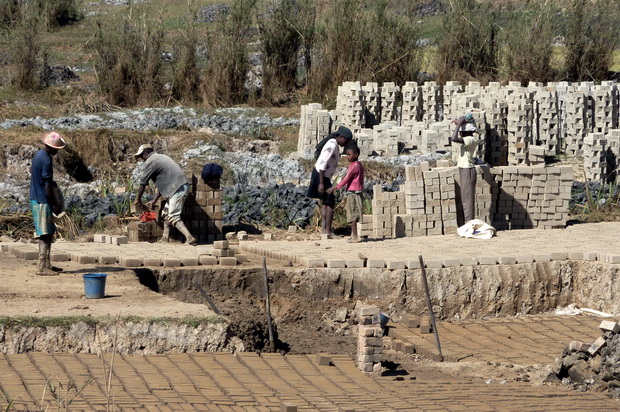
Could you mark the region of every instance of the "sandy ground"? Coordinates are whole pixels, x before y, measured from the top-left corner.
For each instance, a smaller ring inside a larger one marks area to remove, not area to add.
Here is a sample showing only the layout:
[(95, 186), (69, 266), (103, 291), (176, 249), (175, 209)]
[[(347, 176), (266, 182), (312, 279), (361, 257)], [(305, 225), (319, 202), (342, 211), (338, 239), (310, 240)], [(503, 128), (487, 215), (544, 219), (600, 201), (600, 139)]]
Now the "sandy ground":
[[(36, 261), (26, 261), (15, 258), (12, 254), (0, 252), (0, 316), (119, 316), (163, 317), (208, 316), (214, 313), (204, 304), (185, 303), (157, 293), (140, 284), (135, 272), (117, 267), (102, 267), (95, 265), (84, 265), (73, 262), (55, 263), (65, 270), (58, 276), (44, 277), (35, 275), (36, 269)], [(101, 299), (84, 299), (83, 273), (107, 273), (106, 297)]]

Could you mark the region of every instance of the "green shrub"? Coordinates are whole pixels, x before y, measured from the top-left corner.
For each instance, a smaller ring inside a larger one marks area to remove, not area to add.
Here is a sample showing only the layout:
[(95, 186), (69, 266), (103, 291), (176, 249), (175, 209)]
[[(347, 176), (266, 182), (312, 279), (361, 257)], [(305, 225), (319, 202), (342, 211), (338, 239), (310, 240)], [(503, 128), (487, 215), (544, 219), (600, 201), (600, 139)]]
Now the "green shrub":
[(479, 2), (475, 0), (451, 0), (443, 18), (441, 36), (436, 57), (437, 61), (436, 65), (439, 81), (477, 79), (483, 81), (496, 79), (498, 68), (498, 27), (496, 23), (499, 10), (490, 2)]
[(598, 1), (592, 2), (585, 0), (573, 0), (565, 10), (565, 38), (566, 54), (564, 68), (564, 76), (568, 81), (602, 80), (607, 79), (608, 71), (611, 66), (613, 53), (618, 43), (618, 30), (617, 26), (618, 10), (618, 3), (614, 1)]
[(14, 0), (0, 0), (0, 24), (10, 27), (13, 27), (21, 22), (25, 17), (26, 9), (36, 9), (36, 13), (48, 29), (64, 26), (72, 23), (81, 20), (83, 16), (80, 10), (78, 1), (74, 0), (36, 0), (32, 1)]
[(186, 31), (181, 32), (181, 38), (174, 46), (174, 56), (176, 57), (174, 65), (174, 74), (172, 90), (172, 97), (178, 100), (184, 100), (192, 102), (198, 101), (200, 96), (200, 70), (197, 63), (196, 49), (198, 44), (196, 32), (194, 25), (195, 17)]
[(344, 81), (379, 82), (392, 81), (400, 84), (413, 79), (417, 79), (421, 62), (419, 50), (417, 46), (418, 32), (415, 22), (408, 16), (396, 15), (387, 8), (388, 0), (376, 2), (365, 0), (335, 0), (325, 14), (325, 20), (319, 28), (314, 50), (314, 57), (309, 75), (309, 93), (315, 99), (325, 102), (326, 96), (334, 95), (339, 85)]
[(13, 61), (13, 69), (12, 82), (16, 88), (20, 90), (33, 91), (41, 88), (45, 85), (45, 81), (44, 77), (47, 64), (47, 57), (41, 50), (40, 36), (39, 34), (40, 20), (34, 8), (30, 8), (27, 10), (22, 10), (23, 13), (15, 28), (11, 33), (10, 40), (10, 51)]
[(557, 74), (551, 63), (553, 52), (553, 42), (556, 26), (554, 22), (558, 10), (552, 2), (511, 2), (504, 13), (507, 20), (502, 33), (502, 78), (507, 81), (516, 80), (526, 84), (530, 81), (547, 82), (557, 79)]
[(205, 104), (214, 106), (235, 104), (245, 102), (248, 96), (245, 87), (248, 70), (250, 66), (248, 56), (248, 44), (251, 38), (251, 31), (256, 0), (234, 0), (229, 14), (216, 22), (216, 29), (208, 35), (208, 54), (202, 86), (203, 100)]
[(99, 86), (102, 92), (112, 104), (121, 105), (133, 105), (139, 103), (152, 103), (162, 97), (162, 44), (164, 36), (161, 23), (155, 24), (147, 20), (145, 14), (136, 20), (127, 17), (116, 26), (104, 27), (102, 23), (97, 23), (97, 34), (94, 42), (95, 60), (95, 67)]

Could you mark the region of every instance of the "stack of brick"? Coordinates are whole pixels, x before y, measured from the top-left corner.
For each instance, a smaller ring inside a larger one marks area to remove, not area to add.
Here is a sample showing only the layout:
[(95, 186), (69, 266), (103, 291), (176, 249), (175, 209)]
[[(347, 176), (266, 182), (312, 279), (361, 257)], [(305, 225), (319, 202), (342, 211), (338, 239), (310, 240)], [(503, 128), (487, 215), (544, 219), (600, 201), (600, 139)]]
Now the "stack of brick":
[(130, 242), (156, 242), (162, 237), (163, 233), (163, 229), (161, 225), (156, 222), (130, 222), (127, 227), (127, 237)]
[(575, 87), (568, 87), (564, 102), (565, 123), (563, 128), (565, 135), (564, 137), (566, 144), (565, 152), (574, 156), (579, 156), (583, 154), (583, 140), (586, 133), (586, 109), (587, 97), (583, 90)]
[(507, 96), (508, 110), (507, 122), (508, 142), (508, 164), (513, 166), (520, 165), (527, 165), (527, 151), (531, 138), (532, 105), (529, 93), (524, 91), (514, 91), (516, 92)]
[(372, 214), (368, 215), (362, 215), (361, 221), (358, 224), (358, 236), (365, 238), (369, 238), (373, 237), (374, 232), (373, 227), (374, 222), (373, 215)]
[[(193, 173), (189, 171), (185, 173), (191, 187), (191, 191), (185, 202), (182, 214), (182, 219), (194, 237), (201, 243), (211, 243), (223, 239), (222, 224), (222, 194), (219, 176), (206, 181), (202, 179), (199, 172)], [(184, 238), (176, 229), (171, 231), (171, 239), (184, 240)]]
[(608, 87), (611, 92), (611, 116), (612, 122), (608, 129), (614, 129), (618, 128), (620, 124), (619, 114), (620, 95), (620, 91), (614, 81), (602, 81), (601, 84), (602, 87)]
[(405, 124), (407, 122), (417, 122), (421, 120), (421, 90), (416, 82), (407, 82), (402, 88), (401, 124)]
[(379, 309), (375, 306), (361, 306), (358, 310), (358, 333), (357, 356), (357, 363), (358, 367), (362, 372), (376, 376), (380, 375), (381, 371), (381, 360), (383, 331), (380, 324), (380, 316)]
[(590, 131), (597, 133), (607, 133), (608, 130), (615, 128), (618, 119), (613, 117), (614, 95), (613, 90), (616, 87), (608, 84), (603, 84), (599, 86), (592, 86), (591, 94), (594, 112), (593, 117), (593, 123)]
[(594, 130), (594, 126), (595, 114), (594, 116), (595, 105), (593, 96), (593, 92), (594, 82), (581, 82), (577, 87), (585, 96), (585, 128), (584, 139), (586, 134)]
[(584, 169), (587, 180), (602, 182), (606, 180), (607, 165), (606, 163), (607, 159), (606, 150), (607, 142), (603, 133), (590, 133), (585, 137), (583, 147)]
[(508, 148), (507, 121), (508, 105), (504, 98), (500, 96), (500, 92), (499, 85), (492, 87), (490, 83), (485, 90), (485, 93), (481, 99), (481, 108), (486, 113), (487, 129), (487, 144), (485, 152), (485, 160), (490, 164), (494, 166), (503, 166), (507, 165), (508, 159)]
[(546, 148), (543, 146), (534, 146), (530, 145), (528, 149), (528, 154), (529, 164), (532, 166), (545, 166), (545, 156), (547, 152)]
[[(428, 127), (430, 131), (434, 132), (435, 142), (432, 147), (436, 148), (432, 151), (439, 150), (451, 150), (452, 146), (450, 140), (452, 133), (452, 127), (454, 126), (450, 120), (445, 120), (440, 122), (431, 123)], [(427, 139), (428, 142), (428, 136)]]
[(225, 240), (214, 241), (212, 255), (217, 257), (220, 265), (235, 266), (239, 262), (236, 256), (235, 250), (229, 247), (229, 241)]
[[(532, 178), (533, 168), (524, 166), (520, 167), (512, 166), (514, 167), (505, 167), (497, 172), (501, 173), (501, 178), (500, 188), (498, 196), (497, 211), (494, 218), (493, 225), (496, 229), (528, 229), (533, 227), (533, 223), (528, 215), (527, 210), (529, 194), (532, 184)], [(498, 179), (498, 174), (495, 179)]]
[(392, 157), (398, 155), (398, 139), (400, 135), (396, 122), (384, 122), (372, 128), (373, 136), (373, 150), (383, 156)]
[(532, 168), (532, 181), (529, 193), (527, 208), (527, 213), (535, 227), (547, 229), (562, 228), (566, 226), (567, 221), (573, 176), (572, 166), (561, 166), (552, 168)]
[(360, 82), (345, 82), (343, 85), (338, 87), (338, 93), (336, 105), (336, 111), (339, 112), (340, 116), (337, 123), (348, 127), (355, 133), (364, 128), (366, 123), (365, 116), (365, 103), (364, 94)]
[(423, 172), (430, 169), (428, 163), (423, 162), (420, 166), (407, 166), (405, 169), (406, 180), (402, 187), (405, 198), (405, 215), (396, 215), (394, 223), (395, 231), (395, 237), (403, 237), (426, 236), (426, 218), (424, 180)]
[(495, 214), (496, 204), (495, 200), (499, 192), (498, 184), (497, 184), (491, 171), (492, 169), (487, 166), (476, 166), (477, 176), (475, 191), (476, 198), (475, 211), (476, 218), (482, 220), (491, 225)]
[(463, 86), (457, 81), (447, 81), (443, 88), (443, 120), (453, 120), (459, 117), (456, 106), (456, 101), (457, 96), (463, 92)]
[(399, 100), (400, 88), (399, 86), (392, 82), (387, 82), (382, 85), (380, 89), (381, 101), (381, 122), (395, 121), (399, 122), (399, 112), (397, 104)]
[(297, 152), (307, 155), (313, 155), (316, 144), (324, 137), (330, 133), (331, 119), (328, 111), (323, 109), (322, 105), (318, 103), (313, 103), (301, 106), (300, 126)]
[(381, 96), (378, 84), (370, 81), (369, 83), (362, 87), (364, 103), (363, 106), (365, 109), (365, 127), (370, 128), (381, 123), (381, 105), (382, 107)]
[(360, 158), (362, 159), (373, 153), (375, 145), (374, 144), (374, 134), (373, 129), (362, 129), (356, 133), (354, 137), (357, 141), (358, 146), (360, 149)]
[(372, 202), (373, 214), (373, 238), (391, 238), (394, 236), (393, 231), (393, 215), (405, 214), (405, 209), (404, 192), (383, 192), (381, 185), (375, 185), (373, 188), (373, 198)]
[(620, 129), (613, 129), (609, 130), (605, 137), (607, 141), (607, 148), (606, 152), (607, 156), (606, 160), (607, 162), (607, 171), (608, 181), (612, 182), (618, 180), (618, 174), (616, 170), (620, 165)]
[(480, 82), (476, 81), (470, 81), (466, 87), (465, 88), (465, 93), (479, 95), (483, 91), (483, 87), (482, 87)]
[(554, 155), (560, 153), (559, 138), (559, 115), (557, 103), (557, 93), (552, 89), (538, 88), (533, 96), (535, 116), (533, 135), (532, 141), (538, 146), (542, 146), (546, 151), (546, 155)]
[(427, 235), (439, 235), (443, 234), (442, 202), (441, 195), (440, 173), (434, 169), (423, 173), (424, 184), (425, 210), (427, 230)]
[(426, 125), (439, 121), (441, 98), (441, 87), (435, 82), (425, 82), (421, 88), (422, 94), (422, 119)]
[(403, 123), (401, 127), (403, 128), (405, 132), (402, 136), (403, 142), (402, 142), (405, 148), (414, 149), (420, 149), (422, 140), (422, 134), (426, 127), (423, 122), (409, 121)]

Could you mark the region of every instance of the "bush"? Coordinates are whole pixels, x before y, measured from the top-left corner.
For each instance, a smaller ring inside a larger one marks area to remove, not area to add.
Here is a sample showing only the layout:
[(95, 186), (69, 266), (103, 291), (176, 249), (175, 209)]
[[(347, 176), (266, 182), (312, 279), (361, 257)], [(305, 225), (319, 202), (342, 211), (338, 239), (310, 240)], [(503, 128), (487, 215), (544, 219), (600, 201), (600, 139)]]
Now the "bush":
[(259, 21), (261, 38), (263, 69), (263, 82), (262, 93), (264, 97), (274, 103), (278, 101), (284, 95), (292, 93), (297, 88), (299, 60), (302, 55), (306, 66), (305, 74), (311, 62), (310, 57), (310, 51), (314, 37), (315, 9), (312, 0), (282, 0), (272, 5), (272, 9), (263, 14)]
[(41, 48), (39, 34), (40, 21), (35, 10), (29, 9), (27, 10), (22, 10), (22, 15), (16, 27), (11, 34), (11, 51), (13, 63), (13, 72), (12, 81), (17, 89), (22, 90), (33, 91), (42, 88), (45, 84), (44, 78), (47, 56), (41, 52)]
[(557, 9), (551, 2), (512, 2), (505, 11), (507, 21), (502, 34), (502, 78), (507, 81), (514, 80), (527, 84), (529, 81), (546, 82), (552, 81), (557, 78), (557, 72), (552, 68), (551, 60), (553, 53), (553, 40), (555, 36), (555, 24)]
[(160, 22), (157, 26), (149, 22), (143, 16), (136, 21), (128, 17), (117, 26), (104, 28), (101, 23), (97, 23), (98, 29), (96, 39), (94, 43), (95, 59), (95, 67), (99, 86), (110, 102), (116, 105), (133, 105), (139, 103), (151, 103), (162, 97), (162, 53), (163, 31)]
[(48, 29), (64, 26), (80, 20), (83, 16), (79, 9), (77, 0), (37, 0), (33, 1), (13, 0), (0, 0), (0, 23), (12, 28), (25, 18), (25, 8), (36, 8), (36, 14), (42, 17), (42, 21)]
[(208, 105), (214, 106), (235, 104), (245, 102), (248, 96), (245, 86), (249, 66), (248, 53), (248, 44), (251, 36), (252, 18), (257, 0), (234, 0), (229, 14), (216, 22), (216, 30), (208, 35), (209, 48), (202, 86), (203, 101)]
[(193, 102), (199, 100), (200, 78), (200, 72), (197, 63), (196, 51), (198, 43), (195, 28), (191, 22), (189, 29), (185, 32), (181, 33), (181, 37), (180, 41), (176, 42), (174, 48), (174, 56), (178, 56), (174, 65), (174, 76), (172, 90), (172, 97), (178, 100), (185, 100)]
[(603, 80), (607, 79), (608, 71), (611, 65), (613, 52), (618, 44), (618, 30), (617, 26), (618, 8), (618, 2), (600, 1), (591, 2), (586, 0), (573, 0), (565, 11), (565, 19), (566, 23), (565, 32), (566, 57), (564, 67), (564, 73), (565, 79), (570, 81)]
[(320, 27), (314, 50), (314, 59), (309, 76), (309, 92), (315, 100), (325, 101), (326, 96), (335, 94), (337, 87), (345, 81), (358, 80), (362, 82), (376, 82), (393, 81), (400, 84), (418, 77), (421, 59), (417, 45), (418, 31), (415, 22), (408, 17), (391, 13), (387, 8), (388, 0), (376, 2), (364, 0), (335, 0), (326, 14), (324, 25)]
[(477, 79), (483, 81), (496, 79), (498, 68), (497, 22), (498, 11), (491, 2), (479, 2), (475, 0), (453, 0), (449, 4), (442, 23), (442, 37), (438, 45), (437, 62), (438, 79), (442, 82), (453, 80), (462, 80)]

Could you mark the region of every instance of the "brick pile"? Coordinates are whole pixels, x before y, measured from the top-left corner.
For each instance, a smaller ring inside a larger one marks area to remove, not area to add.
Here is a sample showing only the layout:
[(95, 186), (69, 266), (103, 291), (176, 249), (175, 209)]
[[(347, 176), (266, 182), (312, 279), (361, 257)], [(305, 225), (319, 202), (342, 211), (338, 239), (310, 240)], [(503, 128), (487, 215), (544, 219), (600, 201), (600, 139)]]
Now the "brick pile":
[(360, 82), (345, 82), (340, 86), (338, 88), (338, 93), (336, 107), (336, 111), (339, 113), (338, 124), (344, 125), (350, 128), (354, 134), (366, 126), (365, 112), (366, 108), (364, 106), (365, 102), (364, 95)]
[(381, 115), (382, 101), (378, 83), (370, 82), (363, 86), (362, 85), (363, 97), (364, 116), (365, 118), (365, 128), (370, 128), (381, 123), (382, 119)]
[(317, 143), (330, 133), (331, 119), (328, 111), (324, 109), (322, 105), (318, 103), (312, 103), (310, 104), (301, 106), (300, 127), (299, 131), (298, 146), (297, 150), (305, 156), (312, 156)]
[(441, 87), (435, 82), (426, 82), (421, 86), (422, 98), (422, 108), (421, 119), (427, 124), (433, 123), (439, 120), (441, 100)]
[(586, 125), (586, 106), (587, 96), (582, 89), (575, 87), (568, 87), (564, 102), (565, 124), (564, 126), (566, 146), (566, 153), (574, 156), (578, 156), (583, 154), (582, 146), (584, 137), (587, 132)]
[(417, 122), (421, 120), (421, 90), (419, 86), (416, 82), (407, 82), (402, 88), (402, 103), (401, 124), (404, 124), (408, 122)]
[(461, 115), (456, 109), (456, 104), (455, 100), (458, 95), (463, 92), (463, 86), (457, 81), (447, 81), (443, 88), (443, 120), (453, 120), (457, 118)]
[[(533, 95), (534, 109), (534, 120), (533, 141), (536, 146), (541, 146), (546, 151), (543, 154), (543, 164), (544, 162), (544, 154), (553, 155), (560, 153), (559, 128), (559, 113), (557, 103), (557, 92), (552, 88), (546, 88), (538, 87)], [(540, 164), (540, 150), (537, 150), (534, 156), (530, 156), (530, 164), (534, 161)]]
[(555, 358), (551, 366), (552, 371), (545, 380), (545, 382), (566, 383), (581, 391), (588, 390), (594, 390), (598, 392), (606, 392), (616, 399), (620, 399), (620, 387), (617, 383), (620, 379), (620, 371), (618, 367), (620, 360), (620, 324), (610, 320), (603, 320), (599, 327), (602, 332), (601, 336), (590, 342), (572, 341), (564, 350), (561, 356)]
[(400, 191), (396, 192), (383, 192), (381, 185), (375, 185), (373, 188), (373, 198), (372, 202), (373, 216), (373, 238), (389, 238), (393, 237), (393, 223), (395, 215), (405, 214), (405, 197), (404, 192)]
[(384, 122), (399, 121), (399, 115), (398, 104), (400, 93), (400, 87), (392, 82), (387, 82), (382, 85), (380, 89), (381, 101), (381, 121)]
[(500, 95), (500, 87), (498, 83), (490, 83), (485, 90), (485, 94), (481, 100), (481, 109), (485, 111), (486, 115), (487, 129), (487, 144), (485, 152), (485, 159), (490, 165), (497, 166), (504, 166), (508, 164), (508, 142), (507, 123), (508, 105), (503, 96)]
[(607, 164), (607, 159), (606, 150), (607, 142), (603, 133), (590, 133), (585, 136), (583, 147), (583, 162), (585, 175), (587, 180), (603, 182), (606, 178)]
[(614, 111), (614, 106), (617, 106), (617, 100), (614, 102), (614, 89), (617, 87), (611, 82), (603, 82), (603, 84), (592, 87), (591, 94), (593, 109), (593, 123), (590, 130), (594, 132), (603, 133), (607, 133), (608, 131), (617, 127), (617, 119), (614, 119), (613, 115)]
[(362, 306), (358, 308), (358, 334), (357, 357), (357, 365), (360, 370), (366, 374), (376, 376), (380, 376), (381, 372), (381, 358), (383, 342), (383, 331), (380, 324), (380, 315), (379, 310), (375, 305), (369, 306)]
[(512, 94), (507, 97), (508, 109), (507, 123), (508, 143), (508, 165), (514, 166), (521, 165), (527, 165), (528, 160), (527, 155), (528, 146), (531, 139), (532, 105), (529, 92), (524, 91), (519, 91)]
[[(220, 178), (216, 177), (206, 181), (202, 179), (200, 171), (192, 172), (187, 170), (186, 175), (191, 186), (190, 193), (185, 202), (181, 217), (192, 234), (201, 243), (211, 243), (223, 239), (222, 224), (222, 194), (220, 182)], [(175, 230), (171, 230), (171, 239), (185, 240), (183, 236)]]

